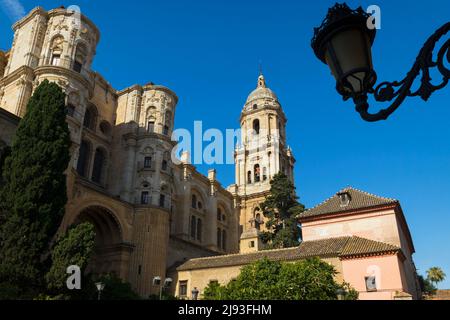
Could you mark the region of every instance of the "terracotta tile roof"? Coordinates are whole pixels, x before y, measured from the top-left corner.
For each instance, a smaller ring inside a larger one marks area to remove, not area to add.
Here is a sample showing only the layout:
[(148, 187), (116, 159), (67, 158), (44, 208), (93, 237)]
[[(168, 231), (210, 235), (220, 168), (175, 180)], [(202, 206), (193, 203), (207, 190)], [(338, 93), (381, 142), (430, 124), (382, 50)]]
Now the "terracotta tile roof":
[(198, 269), (211, 268), (246, 265), (264, 258), (275, 261), (295, 261), (311, 257), (330, 258), (334, 257), (347, 258), (366, 255), (376, 255), (385, 253), (396, 252), (401, 249), (396, 246), (385, 243), (357, 237), (353, 236), (349, 236), (302, 242), (299, 247), (283, 249), (268, 250), (251, 253), (243, 254), (226, 255), (202, 258), (192, 259), (188, 260), (177, 268), (178, 271)]
[(356, 256), (373, 255), (385, 253), (392, 252), (400, 250), (397, 246), (382, 242), (367, 239), (354, 236), (349, 239), (341, 252), (340, 251), (339, 257), (343, 258), (347, 257)]
[[(394, 199), (377, 196), (351, 187), (349, 187), (340, 191), (323, 202), (312, 208), (301, 213), (298, 217), (303, 218), (311, 217), (333, 213), (337, 213), (359, 209), (368, 208), (383, 205), (398, 203), (398, 200)], [(349, 200), (348, 204), (341, 202), (341, 194), (349, 194)]]

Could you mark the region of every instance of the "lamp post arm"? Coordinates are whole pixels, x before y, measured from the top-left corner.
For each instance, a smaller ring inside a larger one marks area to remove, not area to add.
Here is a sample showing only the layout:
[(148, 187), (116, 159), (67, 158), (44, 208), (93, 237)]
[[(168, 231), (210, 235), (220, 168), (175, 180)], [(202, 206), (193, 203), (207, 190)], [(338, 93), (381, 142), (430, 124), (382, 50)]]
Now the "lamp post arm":
[[(437, 60), (433, 62), (433, 52), (437, 43), (450, 31), (450, 21), (441, 27), (432, 35), (428, 39), (420, 51), (412, 68), (407, 75), (402, 81), (387, 82), (383, 82), (376, 87), (368, 92), (373, 94), (376, 101), (381, 102), (391, 101), (395, 98), (394, 102), (389, 107), (374, 114), (369, 113), (368, 94), (357, 94), (352, 97), (355, 104), (356, 110), (364, 120), (371, 122), (387, 119), (403, 102), (407, 96), (413, 97), (419, 96), (426, 102), (433, 92), (443, 88), (448, 84), (450, 77), (450, 69), (444, 65), (444, 58), (450, 64), (450, 39), (447, 40), (439, 50), (437, 56)], [(430, 69), (435, 67), (442, 74), (443, 78), (441, 83), (437, 85), (431, 84)], [(422, 74), (420, 87), (413, 93), (410, 89), (421, 72)]]

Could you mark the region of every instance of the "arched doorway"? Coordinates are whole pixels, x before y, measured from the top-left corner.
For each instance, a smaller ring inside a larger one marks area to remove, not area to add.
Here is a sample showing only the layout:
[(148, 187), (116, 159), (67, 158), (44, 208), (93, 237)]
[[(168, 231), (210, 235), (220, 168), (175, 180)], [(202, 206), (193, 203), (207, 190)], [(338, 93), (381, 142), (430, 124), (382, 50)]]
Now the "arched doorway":
[(75, 221), (76, 224), (85, 222), (89, 222), (94, 225), (96, 234), (95, 241), (95, 248), (86, 272), (97, 274), (113, 273), (122, 277), (126, 276), (124, 261), (128, 261), (129, 255), (132, 249), (130, 245), (123, 243), (122, 230), (119, 222), (111, 211), (101, 206), (91, 206), (81, 211)]

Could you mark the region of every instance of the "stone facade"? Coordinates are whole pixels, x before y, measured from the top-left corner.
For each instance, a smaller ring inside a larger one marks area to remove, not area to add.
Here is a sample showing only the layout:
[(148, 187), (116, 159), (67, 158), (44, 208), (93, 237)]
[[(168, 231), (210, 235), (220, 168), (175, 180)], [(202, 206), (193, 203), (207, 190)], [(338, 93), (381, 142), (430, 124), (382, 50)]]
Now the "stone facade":
[[(67, 97), (68, 115), (67, 120), (71, 134), (71, 161), (67, 173), (69, 199), (61, 231), (74, 223), (88, 220), (95, 225), (97, 234), (95, 255), (89, 267), (93, 272), (114, 272), (126, 280), (143, 296), (158, 292), (158, 288), (152, 286), (152, 277), (166, 277), (166, 269), (194, 257), (239, 252), (239, 211), (237, 205), (237, 196), (223, 188), (217, 180), (214, 169), (205, 177), (186, 161), (174, 164), (171, 155), (175, 143), (171, 140), (178, 97), (168, 88), (150, 83), (143, 86), (135, 85), (119, 91), (115, 89), (99, 74), (91, 70), (100, 34), (96, 26), (86, 17), (68, 9), (60, 8), (48, 11), (38, 7), (13, 26), (14, 40), (8, 53), (0, 52), (0, 119), (2, 144), (11, 144), (11, 139), (19, 120), (25, 114), (27, 102), (35, 89), (45, 78), (60, 85)], [(217, 242), (217, 227), (221, 228), (221, 241)]]

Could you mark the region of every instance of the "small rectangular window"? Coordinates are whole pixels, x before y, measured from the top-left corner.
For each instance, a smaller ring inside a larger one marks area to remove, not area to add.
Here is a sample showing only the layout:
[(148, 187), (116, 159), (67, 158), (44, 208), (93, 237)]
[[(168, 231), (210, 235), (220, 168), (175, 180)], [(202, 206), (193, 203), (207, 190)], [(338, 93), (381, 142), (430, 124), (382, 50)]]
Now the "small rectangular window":
[(254, 248), (255, 246), (255, 241), (250, 241), (249, 244), (249, 248)]
[(149, 192), (145, 191), (141, 193), (141, 204), (145, 205), (149, 204)]
[(162, 163), (162, 170), (165, 171), (167, 170), (168, 164), (166, 160), (163, 160)]
[(187, 289), (188, 281), (180, 281), (179, 284), (179, 296), (182, 297), (186, 297), (187, 295)]
[(55, 66), (59, 66), (60, 64), (60, 59), (61, 61), (60, 57), (62, 57), (58, 54), (55, 54), (52, 56), (51, 65)]
[(152, 157), (145, 157), (144, 162), (144, 168), (151, 168)]
[(156, 124), (152, 121), (148, 122), (148, 124), (147, 129), (149, 133), (150, 131), (150, 133), (154, 132), (154, 124)]
[(159, 206), (163, 208), (165, 207), (165, 195), (160, 195), (160, 199)]
[(140, 264), (138, 267), (138, 275), (141, 275), (142, 267)]

